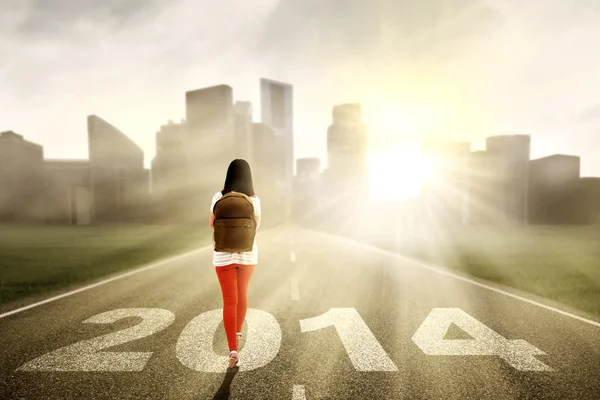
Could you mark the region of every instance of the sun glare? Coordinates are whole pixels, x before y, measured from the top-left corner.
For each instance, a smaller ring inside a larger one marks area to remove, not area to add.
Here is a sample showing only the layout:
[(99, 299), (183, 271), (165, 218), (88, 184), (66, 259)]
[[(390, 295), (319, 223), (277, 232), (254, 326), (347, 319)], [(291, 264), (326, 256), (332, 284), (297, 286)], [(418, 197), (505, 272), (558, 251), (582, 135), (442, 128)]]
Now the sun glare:
[(419, 148), (401, 148), (403, 149), (388, 150), (374, 154), (369, 158), (368, 162), (370, 173), (370, 186), (371, 199), (379, 201), (403, 201), (418, 196), (420, 192), (422, 182), (431, 179), (433, 170), (432, 166), (423, 159)]
[(433, 110), (413, 106), (382, 101), (375, 101), (364, 118), (373, 136), (372, 141), (377, 144), (369, 156), (368, 161), (370, 172), (370, 192), (372, 200), (383, 201), (402, 201), (416, 197), (420, 194), (422, 182), (434, 180), (434, 166), (422, 157), (419, 135), (436, 116)]

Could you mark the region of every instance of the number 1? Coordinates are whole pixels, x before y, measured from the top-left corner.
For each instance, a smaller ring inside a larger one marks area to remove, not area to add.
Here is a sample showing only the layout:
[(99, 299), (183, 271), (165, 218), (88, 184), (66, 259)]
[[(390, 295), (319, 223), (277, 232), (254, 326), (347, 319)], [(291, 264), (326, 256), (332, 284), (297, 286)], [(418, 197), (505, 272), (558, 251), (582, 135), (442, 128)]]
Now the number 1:
[(397, 367), (389, 357), (357, 311), (353, 308), (332, 308), (325, 313), (318, 316), (306, 319), (300, 320), (301, 331), (306, 332), (319, 330), (330, 326), (334, 326), (347, 353), (355, 369), (359, 371), (398, 371)]

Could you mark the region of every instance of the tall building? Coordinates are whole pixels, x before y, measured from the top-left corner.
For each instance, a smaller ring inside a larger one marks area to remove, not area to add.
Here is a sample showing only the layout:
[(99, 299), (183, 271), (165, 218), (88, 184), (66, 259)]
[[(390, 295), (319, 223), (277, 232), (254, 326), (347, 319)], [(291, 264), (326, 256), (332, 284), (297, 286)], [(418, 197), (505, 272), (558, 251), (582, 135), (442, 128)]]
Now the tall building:
[(164, 149), (172, 144), (181, 144), (186, 145), (188, 138), (187, 125), (186, 121), (182, 119), (179, 123), (170, 120), (165, 124), (160, 127), (159, 131), (156, 132), (156, 146), (157, 152)]
[(296, 160), (296, 173), (294, 183), (293, 210), (293, 217), (296, 222), (301, 222), (315, 214), (314, 211), (318, 206), (319, 200), (322, 196), (320, 189), (321, 171), (321, 160), (315, 156), (311, 158), (300, 158)]
[(252, 123), (252, 129), (253, 151), (251, 156), (254, 161), (253, 167), (258, 171), (266, 173), (265, 175), (260, 174), (257, 178), (264, 176), (266, 180), (273, 182), (277, 180), (281, 180), (285, 177), (284, 160), (284, 154), (280, 151), (282, 144), (282, 138), (276, 134), (273, 128), (266, 124), (262, 123)]
[(0, 221), (13, 222), (39, 221), (45, 219), (45, 207), (42, 195), (45, 191), (45, 185), (43, 163), (43, 150), (42, 146), (26, 140), (22, 136), (11, 131), (0, 132)]
[(467, 222), (471, 225), (496, 225), (505, 223), (506, 219), (503, 211), (502, 202), (503, 198), (499, 194), (500, 190), (510, 178), (505, 168), (503, 168), (503, 159), (486, 151), (477, 151), (470, 154), (468, 160), (468, 195)]
[(496, 205), (501, 220), (510, 224), (527, 224), (528, 220), (529, 174), (530, 148), (531, 138), (526, 135), (489, 136), (486, 141), (486, 150), (499, 164), (498, 183), (495, 188), (497, 201)]
[(333, 123), (329, 127), (327, 133), (327, 145), (328, 165), (327, 170), (334, 175), (342, 178), (355, 178), (363, 174), (366, 170), (366, 161), (367, 147), (366, 128), (362, 120), (362, 112), (360, 104), (342, 104), (333, 107), (332, 116)]
[(170, 121), (166, 124), (161, 126), (160, 130), (156, 133), (156, 155), (152, 161), (152, 194), (155, 206), (162, 219), (177, 220), (183, 220), (187, 218), (185, 211), (189, 208), (185, 201), (189, 187), (188, 154), (187, 146), (188, 140), (187, 124), (183, 120), (180, 124)]
[(362, 121), (362, 112), (360, 104), (343, 104), (334, 106), (332, 112), (332, 122), (327, 131), (327, 168), (324, 172), (325, 185), (336, 192), (342, 190), (351, 192), (353, 196), (363, 197), (368, 194), (368, 186), (366, 158), (367, 154), (367, 144), (366, 127)]
[(293, 186), (294, 162), (293, 121), (293, 85), (263, 78), (260, 78), (261, 107), (261, 122), (272, 128), (282, 145), (280, 152), (284, 155), (284, 177), (282, 181), (278, 181), (277, 184), (280, 189), (285, 200), (285, 214), (288, 218), (291, 214), (291, 206)]
[(196, 177), (203, 175), (209, 170), (227, 165), (235, 157), (235, 149), (234, 142), (235, 138), (233, 104), (233, 91), (231, 87), (226, 85), (218, 85), (201, 89), (186, 92), (186, 117), (191, 159), (191, 164), (199, 169), (194, 171)]
[(300, 158), (296, 160), (296, 179), (303, 181), (316, 181), (319, 179), (321, 172), (321, 160), (317, 157), (309, 157), (305, 158)]
[(370, 189), (366, 159), (367, 148), (366, 127), (362, 121), (362, 112), (360, 104), (343, 104), (332, 107), (332, 123), (327, 130), (327, 167), (323, 172), (320, 188), (325, 201), (319, 206), (318, 215), (312, 220), (327, 229), (343, 229), (346, 223), (352, 224), (361, 215), (370, 198)]
[(252, 138), (252, 125), (253, 121), (252, 114), (252, 104), (249, 102), (237, 101), (234, 105), (234, 123), (236, 152), (235, 157), (245, 159), (252, 167), (253, 161), (251, 157), (253, 141)]
[(176, 195), (188, 186), (187, 144), (188, 136), (185, 122), (177, 123), (170, 121), (166, 124), (161, 126), (160, 130), (156, 134), (156, 155), (152, 162), (152, 192), (158, 198), (162, 198), (166, 196)]
[(468, 161), (470, 153), (470, 144), (466, 142), (451, 141), (434, 138), (426, 138), (422, 144), (422, 155), (432, 169), (431, 178), (421, 183), (421, 200), (425, 202), (430, 217), (434, 218), (436, 224), (448, 224), (453, 225), (467, 223), (469, 206)]
[(90, 164), (88, 160), (75, 160), (67, 159), (63, 160), (51, 159), (44, 160), (44, 166), (46, 175), (47, 189), (45, 198), (46, 210), (46, 223), (78, 225), (89, 225), (92, 221), (92, 200), (91, 195)]
[(227, 85), (222, 84), (194, 90), (186, 92), (186, 119), (191, 134), (195, 135), (201, 132), (213, 129), (220, 129), (226, 124), (230, 122), (233, 103), (233, 89)]
[(578, 214), (579, 220), (586, 224), (600, 224), (600, 177), (580, 177), (577, 193), (578, 203), (578, 207), (580, 211)]
[(260, 198), (264, 209), (269, 211), (265, 215), (269, 214), (271, 220), (281, 221), (287, 218), (287, 210), (285, 194), (285, 155), (282, 151), (284, 137), (276, 133), (274, 129), (267, 125), (262, 123), (252, 123), (253, 150), (252, 155), (252, 172), (255, 190)]
[(582, 222), (578, 217), (579, 209), (578, 204), (579, 198), (578, 187), (580, 183), (580, 157), (557, 154), (550, 156), (531, 160), (529, 170), (529, 224), (571, 224)]
[(87, 120), (88, 130), (88, 137), (92, 207), (92, 219), (97, 222), (117, 222), (131, 219), (137, 206), (144, 201), (148, 194), (145, 180), (144, 157), (142, 149), (123, 133), (112, 125), (95, 115), (90, 115)]
[[(218, 85), (201, 89), (186, 92), (186, 115), (188, 138), (188, 156), (189, 180), (192, 193), (190, 199), (195, 204), (209, 204), (214, 193), (222, 188), (228, 164), (235, 158), (236, 153), (233, 102), (233, 92), (231, 87), (226, 85)], [(197, 220), (205, 220), (205, 213), (201, 207), (193, 207), (197, 212), (193, 218)]]

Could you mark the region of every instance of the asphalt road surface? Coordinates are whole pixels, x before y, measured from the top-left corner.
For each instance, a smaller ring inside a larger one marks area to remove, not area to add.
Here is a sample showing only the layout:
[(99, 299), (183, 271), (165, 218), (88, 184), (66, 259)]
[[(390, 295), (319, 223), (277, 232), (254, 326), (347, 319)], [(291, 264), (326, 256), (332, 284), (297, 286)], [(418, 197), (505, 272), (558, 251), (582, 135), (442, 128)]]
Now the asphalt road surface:
[(520, 297), (495, 286), (474, 281), (341, 238), (296, 228), (279, 228), (259, 233), (259, 262), (249, 287), (249, 310), (243, 332), (240, 368), (227, 370), (227, 348), (221, 317), (222, 298), (208, 247), (67, 296), (0, 318), (1, 363), (0, 368), (0, 399), (368, 399), (600, 399), (600, 323), (587, 317), (580, 318), (530, 296)]

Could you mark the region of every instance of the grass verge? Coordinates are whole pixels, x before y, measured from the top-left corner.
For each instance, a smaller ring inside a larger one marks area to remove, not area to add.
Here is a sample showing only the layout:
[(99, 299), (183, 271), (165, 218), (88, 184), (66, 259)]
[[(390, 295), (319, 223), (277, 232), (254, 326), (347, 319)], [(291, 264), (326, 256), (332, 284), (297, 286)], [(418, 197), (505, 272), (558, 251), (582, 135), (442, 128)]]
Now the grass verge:
[(87, 227), (33, 226), (0, 226), (0, 305), (31, 296), (53, 291), (76, 284), (94, 281), (108, 275), (146, 264), (158, 259), (210, 244), (211, 240), (211, 231), (209, 227), (187, 226), (101, 226)]
[(429, 262), (436, 263), (476, 277), (505, 285), (553, 300), (600, 317), (600, 227), (537, 227), (515, 228), (467, 228), (448, 231), (430, 232), (421, 238), (384, 235), (362, 235), (359, 240), (388, 250), (397, 252)]

